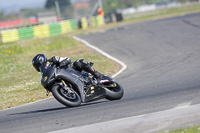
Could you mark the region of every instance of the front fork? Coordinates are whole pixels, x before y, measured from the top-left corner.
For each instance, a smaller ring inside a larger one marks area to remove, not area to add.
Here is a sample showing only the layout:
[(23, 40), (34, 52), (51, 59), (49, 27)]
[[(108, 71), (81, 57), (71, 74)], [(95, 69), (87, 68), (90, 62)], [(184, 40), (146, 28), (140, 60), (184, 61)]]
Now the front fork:
[[(68, 87), (64, 80), (60, 80), (62, 81), (59, 83), (55, 83), (58, 85), (62, 87), (67, 94), (73, 93), (75, 91), (72, 91), (70, 87), (72, 86)], [(50, 92), (47, 88), (46, 90), (47, 91), (46, 95), (48, 96)]]
[(68, 87), (64, 80), (61, 80), (63, 84), (61, 84), (61, 86), (68, 94), (73, 93), (73, 92), (70, 87)]

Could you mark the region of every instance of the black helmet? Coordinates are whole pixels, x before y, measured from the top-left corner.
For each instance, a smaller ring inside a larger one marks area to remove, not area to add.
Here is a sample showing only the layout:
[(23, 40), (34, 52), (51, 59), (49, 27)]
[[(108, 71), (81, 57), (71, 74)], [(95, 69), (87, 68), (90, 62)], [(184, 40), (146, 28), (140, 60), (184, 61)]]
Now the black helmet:
[(47, 59), (44, 54), (39, 54), (37, 55), (33, 58), (32, 63), (35, 69), (39, 72), (40, 72), (40, 69), (39, 68), (42, 64), (47, 62)]

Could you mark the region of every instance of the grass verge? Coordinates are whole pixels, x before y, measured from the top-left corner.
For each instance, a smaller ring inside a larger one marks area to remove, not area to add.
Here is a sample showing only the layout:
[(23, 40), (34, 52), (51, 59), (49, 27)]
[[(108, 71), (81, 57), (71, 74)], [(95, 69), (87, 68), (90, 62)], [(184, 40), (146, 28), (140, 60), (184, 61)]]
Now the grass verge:
[(193, 126), (195, 127), (191, 127), (183, 129), (179, 129), (171, 131), (166, 131), (161, 133), (200, 133), (200, 126)]
[(138, 22), (151, 19), (157, 19), (171, 17), (183, 15), (192, 13), (196, 13), (200, 12), (200, 3), (193, 3), (191, 4), (187, 4), (176, 7), (167, 8), (156, 10), (145, 12), (144, 12), (133, 14), (126, 15), (124, 16), (127, 21), (127, 22), (140, 21)]

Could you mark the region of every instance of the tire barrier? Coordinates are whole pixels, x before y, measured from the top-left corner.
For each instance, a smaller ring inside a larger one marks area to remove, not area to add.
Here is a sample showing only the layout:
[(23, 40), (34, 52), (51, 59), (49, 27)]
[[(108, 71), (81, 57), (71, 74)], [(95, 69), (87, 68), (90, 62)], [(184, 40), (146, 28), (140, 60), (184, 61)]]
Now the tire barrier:
[(97, 27), (98, 25), (97, 21), (97, 17), (95, 16), (94, 15), (91, 19), (91, 26), (93, 27)]
[(16, 29), (12, 30), (8, 30), (4, 31), (1, 32), (1, 38), (3, 43), (8, 42), (18, 41), (19, 39), (19, 37), (18, 30)]
[(96, 27), (104, 25), (104, 17), (100, 15), (96, 16), (93, 16), (91, 19), (91, 25), (92, 27)]
[(62, 34), (71, 32), (77, 29), (76, 22), (75, 20), (68, 20), (57, 23), (49, 24), (47, 24), (30, 27), (16, 29), (10, 30), (1, 31), (0, 36), (1, 36), (1, 40), (0, 41), (3, 43), (12, 42), (25, 39), (38, 38), (43, 38), (52, 36)]
[[(76, 30), (77, 28), (78, 27), (84, 30), (88, 28), (88, 21), (84, 16), (79, 22), (79, 23), (74, 19), (62, 21), (58, 22), (59, 23), (47, 24), (39, 25), (31, 27), (22, 28), (9, 30), (1, 31), (0, 34), (0, 42), (4, 43), (17, 41), (19, 40), (35, 38), (43, 38), (61, 34), (68, 33)], [(93, 16), (90, 21), (92, 27), (98, 27), (104, 25), (104, 17), (99, 15), (100, 16)], [(77, 24), (80, 25), (82, 26), (77, 26)]]
[(49, 27), (50, 32), (50, 36), (52, 36), (56, 35), (61, 34), (61, 27), (60, 23), (56, 23), (54, 24), (50, 24)]
[(104, 25), (104, 17), (100, 15), (96, 17), (97, 21), (97, 25), (98, 24), (97, 26), (100, 26)]
[(84, 30), (88, 28), (88, 23), (86, 18), (85, 17), (81, 19), (80, 19), (78, 23), (78, 26), (79, 28)]
[(25, 39), (29, 39), (34, 37), (33, 31), (33, 27), (29, 27), (27, 28), (22, 28), (18, 29), (19, 40)]
[(116, 20), (117, 22), (122, 21), (123, 21), (123, 17), (122, 13), (118, 13), (114, 14), (116, 15)]
[(41, 25), (37, 26), (34, 26), (33, 29), (34, 34), (34, 38), (40, 38), (49, 37), (50, 35), (49, 29), (49, 25)]
[(72, 19), (73, 20), (69, 20), (70, 22), (72, 32), (73, 31), (77, 29), (77, 24), (76, 20)]
[(71, 32), (72, 30), (70, 21), (64, 21), (60, 23), (61, 27), (61, 32), (62, 34)]

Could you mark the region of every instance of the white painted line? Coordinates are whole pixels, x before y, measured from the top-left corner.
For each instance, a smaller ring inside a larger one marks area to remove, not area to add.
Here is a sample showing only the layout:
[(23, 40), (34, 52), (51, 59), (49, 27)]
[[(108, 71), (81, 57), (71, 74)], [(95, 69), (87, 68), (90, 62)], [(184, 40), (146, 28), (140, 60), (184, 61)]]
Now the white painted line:
[(114, 61), (120, 64), (122, 67), (118, 72), (111, 76), (114, 78), (115, 77), (124, 71), (127, 67), (127, 65), (121, 61), (116, 58), (112, 56), (100, 49), (92, 45), (86, 41), (75, 36), (72, 37), (78, 41), (82, 42), (83, 43), (87, 46), (93, 49), (101, 54)]

